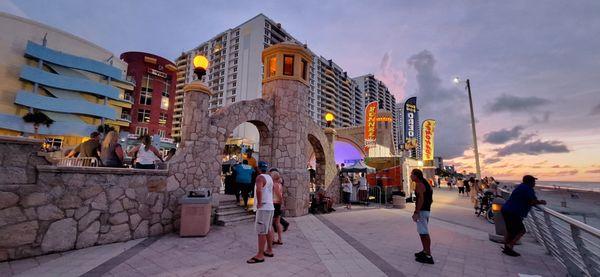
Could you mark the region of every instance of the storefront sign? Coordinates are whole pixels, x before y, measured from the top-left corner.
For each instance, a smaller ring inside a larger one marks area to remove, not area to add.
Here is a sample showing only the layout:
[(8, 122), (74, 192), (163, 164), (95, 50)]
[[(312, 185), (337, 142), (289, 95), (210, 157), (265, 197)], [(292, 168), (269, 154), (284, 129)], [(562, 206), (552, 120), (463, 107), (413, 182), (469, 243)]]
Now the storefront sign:
[(423, 122), (422, 131), (422, 144), (423, 149), (422, 154), (422, 159), (425, 163), (425, 161), (434, 161), (434, 132), (436, 124), (436, 121), (432, 119), (428, 119)]
[(375, 101), (368, 104), (365, 109), (365, 129), (364, 133), (365, 145), (365, 149), (376, 145), (377, 123), (378, 103), (379, 102)]
[(419, 124), (418, 121), (417, 97), (412, 97), (407, 99), (404, 106), (404, 149), (411, 150), (410, 157), (417, 158), (417, 148), (419, 147), (419, 143), (417, 137)]
[(167, 74), (163, 72), (153, 69), (149, 68), (148, 71), (150, 74), (163, 78), (167, 78)]

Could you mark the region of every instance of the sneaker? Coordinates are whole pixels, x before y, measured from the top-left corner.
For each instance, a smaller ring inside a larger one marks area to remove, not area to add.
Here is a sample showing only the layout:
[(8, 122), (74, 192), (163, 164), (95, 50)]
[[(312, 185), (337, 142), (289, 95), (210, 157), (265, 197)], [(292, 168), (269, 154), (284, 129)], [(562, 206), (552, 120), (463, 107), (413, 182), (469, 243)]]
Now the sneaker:
[(420, 257), (425, 255), (427, 254), (423, 251), (419, 251), (421, 252), (414, 253), (415, 257)]
[(434, 261), (431, 255), (426, 255), (425, 253), (425, 255), (417, 257), (416, 258), (415, 260), (418, 262), (423, 263), (430, 264), (434, 264)]
[(520, 254), (512, 249), (510, 248), (503, 248), (502, 254), (503, 252), (504, 254), (512, 257), (516, 257), (520, 256)]

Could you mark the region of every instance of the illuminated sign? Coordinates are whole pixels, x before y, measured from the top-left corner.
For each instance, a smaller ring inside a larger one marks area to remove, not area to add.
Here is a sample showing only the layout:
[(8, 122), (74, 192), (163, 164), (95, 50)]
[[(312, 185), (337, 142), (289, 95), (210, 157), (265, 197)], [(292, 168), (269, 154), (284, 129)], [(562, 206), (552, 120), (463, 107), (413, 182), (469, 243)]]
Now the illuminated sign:
[[(412, 97), (407, 99), (404, 105), (404, 138), (405, 146), (404, 148), (408, 150), (413, 149), (418, 149), (419, 143), (417, 139), (418, 129), (418, 120), (417, 97)], [(413, 151), (410, 156), (414, 158), (417, 156), (416, 151)]]
[(432, 119), (428, 119), (423, 122), (421, 140), (422, 138), (422, 145), (421, 143), (423, 149), (422, 154), (422, 161), (430, 161), (434, 160), (434, 134), (436, 123), (436, 121)]
[(365, 145), (365, 149), (376, 145), (377, 123), (378, 103), (379, 102), (375, 101), (368, 104), (365, 109), (365, 129), (364, 133)]
[(377, 122), (392, 122), (393, 120), (393, 118), (391, 117), (384, 116), (382, 117), (377, 117)]
[(167, 74), (163, 72), (153, 69), (149, 68), (148, 71), (150, 74), (163, 78), (167, 78)]

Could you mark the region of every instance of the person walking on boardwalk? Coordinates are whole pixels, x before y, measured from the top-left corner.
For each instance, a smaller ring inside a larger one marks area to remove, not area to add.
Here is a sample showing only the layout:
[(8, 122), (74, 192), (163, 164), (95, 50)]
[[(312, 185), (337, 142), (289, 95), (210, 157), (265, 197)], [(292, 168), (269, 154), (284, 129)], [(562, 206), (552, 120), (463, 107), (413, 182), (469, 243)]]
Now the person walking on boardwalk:
[(282, 245), (283, 243), (282, 239), (283, 227), (281, 223), (282, 208), (283, 198), (283, 187), (282, 182), (283, 180), (278, 171), (273, 169), (269, 172), (273, 180), (273, 191), (274, 215), (273, 221), (274, 230), (277, 234), (277, 241), (273, 241), (273, 244), (278, 245)]
[(431, 205), (433, 201), (432, 197), (433, 191), (430, 185), (424, 177), (422, 171), (418, 169), (413, 169), (410, 176), (412, 181), (416, 183), (415, 191), (416, 197), (415, 211), (414, 212), (412, 218), (416, 223), (417, 227), (417, 231), (420, 237), (422, 243), (423, 249), (421, 252), (415, 253), (415, 260), (421, 263), (434, 264), (434, 261), (431, 255), (431, 241), (428, 229), (428, 222), (430, 214)]
[(251, 183), (253, 174), (254, 174), (254, 168), (250, 165), (248, 160), (243, 160), (242, 164), (235, 165), (233, 169), (235, 178), (235, 193), (238, 204), (239, 204), (239, 192), (241, 189), (241, 192), (244, 204), (244, 208), (247, 208), (248, 203), (249, 195), (253, 187)]
[(546, 200), (538, 200), (534, 190), (536, 178), (530, 175), (525, 175), (522, 180), (522, 184), (518, 185), (512, 192), (509, 198), (503, 206), (501, 211), (506, 227), (505, 243), (502, 252), (507, 255), (515, 257), (521, 255), (512, 249), (514, 246), (525, 233), (526, 231), (523, 221), (531, 209), (531, 206), (541, 204), (546, 206)]
[(267, 173), (268, 169), (268, 164), (262, 161), (258, 163), (258, 170), (260, 174), (257, 176), (255, 186), (255, 198), (254, 205), (256, 206), (255, 227), (258, 237), (258, 251), (256, 255), (248, 260), (247, 263), (263, 263), (265, 257), (273, 257), (274, 255), (272, 250), (273, 240), (273, 233), (272, 222), (274, 213), (273, 194), (273, 178)]

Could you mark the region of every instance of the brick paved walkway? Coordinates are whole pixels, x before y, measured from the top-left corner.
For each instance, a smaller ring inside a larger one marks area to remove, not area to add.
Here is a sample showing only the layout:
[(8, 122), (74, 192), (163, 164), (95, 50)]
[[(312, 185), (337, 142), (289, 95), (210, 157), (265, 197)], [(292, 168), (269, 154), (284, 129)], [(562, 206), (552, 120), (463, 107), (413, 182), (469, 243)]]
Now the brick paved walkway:
[(423, 265), (415, 262), (413, 253), (420, 250), (420, 244), (411, 215), (411, 205), (404, 210), (363, 208), (357, 206), (350, 212), (341, 208), (334, 213), (317, 217), (311, 215), (289, 220), (293, 223), (284, 237), (284, 245), (274, 248), (275, 258), (268, 258), (264, 264), (249, 265), (244, 262), (255, 253), (256, 241), (252, 224), (213, 228), (206, 238), (179, 238), (176, 234), (119, 244), (108, 245), (70, 252), (60, 255), (52, 255), (0, 264), (0, 276), (78, 276), (87, 272), (86, 276), (346, 276), (516, 276), (520, 273), (547, 276), (567, 276), (565, 272), (552, 257), (545, 254), (542, 247), (534, 243), (531, 237), (525, 237), (522, 244), (515, 249), (524, 255), (518, 258), (507, 257), (500, 253), (500, 245), (490, 242), (486, 234), (493, 229), (492, 225), (473, 216), (467, 200), (456, 196), (454, 192), (436, 191), (430, 227), (433, 243), (432, 250), (436, 265)]

